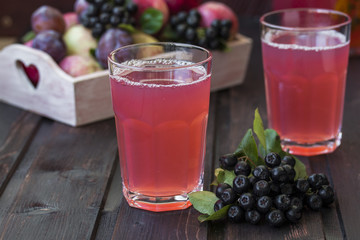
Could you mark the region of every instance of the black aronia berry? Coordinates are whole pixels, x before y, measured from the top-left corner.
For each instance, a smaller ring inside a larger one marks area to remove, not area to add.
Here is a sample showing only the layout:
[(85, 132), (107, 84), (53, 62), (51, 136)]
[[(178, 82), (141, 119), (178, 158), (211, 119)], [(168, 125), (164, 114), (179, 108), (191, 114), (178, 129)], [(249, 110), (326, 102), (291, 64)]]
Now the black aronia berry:
[[(217, 185), (216, 194), (208, 192), (205, 195), (209, 196), (212, 200), (210, 206), (214, 205), (214, 211), (219, 211), (215, 213), (208, 213), (199, 209), (204, 208), (204, 205), (197, 207), (196, 201), (194, 202), (190, 199), (196, 209), (205, 214), (199, 217), (199, 221), (217, 220), (225, 217), (230, 221), (236, 223), (243, 222), (247, 222), (251, 224), (259, 224), (266, 223), (274, 227), (279, 227), (287, 223), (294, 224), (301, 222), (304, 212), (313, 210), (318, 211), (324, 206), (329, 206), (335, 201), (336, 195), (328, 179), (324, 173), (314, 173), (309, 176), (307, 175), (305, 166), (300, 160), (288, 153), (281, 150), (281, 147), (279, 135), (272, 129), (263, 129), (262, 121), (255, 111), (254, 129), (253, 133), (250, 128), (238, 147), (234, 153), (225, 155), (219, 158), (221, 168), (215, 170), (216, 179), (212, 184)], [(280, 149), (279, 152), (270, 152), (264, 153), (265, 148), (258, 148), (252, 148), (254, 142), (257, 140), (253, 138), (252, 133), (256, 134), (259, 141), (258, 145), (265, 143), (264, 135), (271, 136), (271, 139), (266, 139), (266, 142), (275, 149)], [(221, 22), (217, 21), (213, 25), (214, 28), (221, 28)], [(220, 199), (217, 197), (221, 192)], [(227, 194), (231, 192), (235, 194)]]
[(335, 198), (335, 194), (327, 179), (326, 175), (322, 173), (317, 174), (313, 174), (308, 178), (303, 178), (295, 179), (296, 175), (295, 164), (292, 157), (280, 159), (280, 155), (269, 153), (266, 165), (261, 164), (251, 169), (251, 165), (241, 158), (235, 160), (235, 155), (230, 153), (219, 158), (221, 166), (226, 166), (227, 170), (233, 172), (233, 179), (232, 186), (226, 183), (218, 183), (215, 193), (221, 199), (214, 204), (214, 209), (218, 210), (227, 205), (231, 204), (227, 212), (227, 219), (232, 222), (237, 223), (245, 221), (251, 224), (256, 224), (260, 223), (262, 219), (270, 225), (276, 227), (282, 226), (285, 222), (297, 223), (301, 220), (304, 210), (307, 209), (318, 211), (323, 206), (331, 204)]

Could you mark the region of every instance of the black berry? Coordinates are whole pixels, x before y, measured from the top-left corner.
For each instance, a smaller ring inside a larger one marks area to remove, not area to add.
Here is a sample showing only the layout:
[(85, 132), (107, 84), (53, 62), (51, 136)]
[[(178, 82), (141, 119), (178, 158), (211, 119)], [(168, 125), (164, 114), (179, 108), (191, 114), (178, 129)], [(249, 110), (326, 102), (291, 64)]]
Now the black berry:
[(246, 222), (250, 223), (251, 224), (258, 224), (260, 222), (261, 218), (261, 217), (260, 213), (256, 210), (249, 210), (245, 212), (245, 218)]
[(291, 208), (285, 212), (285, 215), (288, 220), (293, 223), (298, 223), (302, 216), (302, 213), (300, 209), (296, 208)]
[(274, 168), (270, 170), (272, 180), (276, 182), (286, 182), (288, 181), (288, 177), (287, 173), (283, 167), (279, 166)]
[(221, 21), (221, 26), (224, 26), (229, 28), (229, 30), (232, 26), (232, 21), (229, 19), (224, 19), (222, 20)]
[(283, 165), (284, 164), (287, 164), (293, 167), (294, 167), (296, 162), (294, 158), (291, 156), (284, 156), (282, 160)]
[(282, 194), (290, 195), (293, 194), (293, 184), (289, 183), (281, 183), (280, 186), (280, 190)]
[(298, 192), (305, 193), (307, 192), (310, 187), (310, 185), (308, 181), (304, 179), (297, 179), (295, 182), (295, 188)]
[(319, 189), (318, 194), (321, 198), (324, 205), (328, 205), (335, 201), (335, 195), (332, 187), (328, 185), (324, 185)]
[(281, 189), (279, 184), (275, 182), (269, 182), (270, 188), (269, 196), (274, 197), (280, 194), (281, 193)]
[(219, 31), (221, 28), (221, 21), (217, 19), (213, 20), (211, 23), (211, 27), (217, 31)]
[(136, 13), (138, 9), (138, 7), (135, 3), (131, 2), (129, 2), (126, 7), (127, 11), (131, 14), (132, 14), (132, 15)]
[(326, 181), (326, 179), (324, 179), (324, 176), (316, 173), (311, 175), (310, 175), (308, 179), (307, 179), (309, 183), (311, 188), (314, 189), (318, 189), (323, 185), (325, 185)]
[(272, 201), (271, 197), (267, 196), (264, 196), (260, 197), (257, 201), (256, 206), (257, 210), (261, 213), (266, 213), (271, 209), (272, 205)]
[(235, 177), (233, 181), (233, 188), (236, 193), (240, 194), (248, 191), (251, 185), (249, 180), (246, 176), (242, 175), (239, 175)]
[(296, 173), (294, 169), (291, 165), (285, 164), (286, 165), (282, 165), (282, 167), (286, 172), (288, 176), (289, 181), (293, 182), (295, 177)]
[(257, 178), (263, 180), (268, 180), (270, 175), (269, 172), (268, 168), (267, 167), (263, 165), (258, 165), (260, 166), (255, 167), (253, 171), (253, 175)]
[(236, 197), (234, 191), (230, 188), (224, 190), (220, 197), (220, 201), (221, 199), (225, 205), (227, 205), (233, 203), (236, 199)]
[(281, 158), (277, 153), (271, 152), (266, 155), (264, 161), (265, 159), (265, 163), (268, 167), (273, 168), (279, 166), (281, 162)]
[(321, 209), (322, 205), (323, 205), (322, 200), (320, 196), (316, 194), (311, 194), (307, 196), (306, 200), (307, 206), (313, 210), (317, 211)]
[(248, 176), (251, 172), (251, 167), (247, 162), (243, 161), (237, 161), (239, 162), (235, 165), (234, 169), (234, 173), (237, 175), (241, 175)]
[(284, 194), (279, 194), (281, 195), (276, 196), (274, 202), (274, 206), (275, 204), (276, 208), (282, 211), (285, 211), (289, 209), (290, 208), (291, 200), (288, 196)]
[(284, 215), (283, 212), (277, 209), (274, 209), (267, 214), (265, 218), (268, 223), (272, 226), (277, 227), (279, 227), (285, 223), (285, 219), (286, 220)]
[(215, 29), (211, 27), (207, 28), (206, 27), (205, 33), (207, 38), (211, 40), (215, 39), (217, 37), (217, 33), (216, 29)]
[(270, 191), (270, 186), (268, 182), (264, 180), (260, 180), (256, 182), (253, 187), (253, 193), (257, 196), (261, 196), (259, 197), (266, 195), (268, 195)]
[(236, 156), (233, 154), (228, 154), (221, 156), (219, 160), (220, 162), (221, 167), (228, 170), (233, 170), (234, 168), (234, 167), (238, 161)]
[(297, 197), (293, 197), (292, 199), (291, 197), (291, 204), (290, 202), (291, 208), (295, 208), (299, 210), (302, 210), (303, 208), (303, 203), (301, 199)]
[(216, 188), (215, 195), (219, 198), (220, 198), (222, 193), (223, 193), (225, 189), (231, 188), (232, 187), (228, 184), (224, 183), (219, 183)]
[(236, 223), (241, 221), (244, 217), (244, 210), (239, 207), (240, 206), (234, 205), (230, 207), (227, 213), (227, 216), (230, 221)]
[(221, 200), (219, 200), (215, 202), (214, 206), (214, 210), (215, 212), (223, 208), (225, 205)]
[(255, 204), (255, 200), (253, 195), (250, 193), (245, 193), (241, 195), (238, 200), (238, 204), (245, 210), (249, 210), (254, 208)]

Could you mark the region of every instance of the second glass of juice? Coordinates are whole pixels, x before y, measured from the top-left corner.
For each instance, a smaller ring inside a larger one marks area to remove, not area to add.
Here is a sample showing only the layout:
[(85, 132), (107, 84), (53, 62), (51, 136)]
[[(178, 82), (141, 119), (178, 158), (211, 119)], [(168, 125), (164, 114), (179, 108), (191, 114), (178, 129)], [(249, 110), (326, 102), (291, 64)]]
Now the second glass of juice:
[(260, 19), (262, 26), (262, 48), (268, 117), (270, 127), (276, 130), (280, 135), (283, 148), (295, 154), (308, 156), (332, 152), (340, 145), (345, 88), (349, 51), (350, 19), (348, 15), (337, 11), (320, 9), (285, 9), (266, 14)]
[(211, 53), (203, 48), (185, 44), (165, 43), (152, 43), (131, 45), (113, 51), (109, 56), (109, 65), (112, 99), (115, 116), (124, 196), (128, 202), (130, 206), (153, 211), (164, 211), (182, 209), (189, 207), (188, 193), (203, 189), (203, 171), (205, 148), (205, 140), (207, 124), (209, 103), (211, 68)]

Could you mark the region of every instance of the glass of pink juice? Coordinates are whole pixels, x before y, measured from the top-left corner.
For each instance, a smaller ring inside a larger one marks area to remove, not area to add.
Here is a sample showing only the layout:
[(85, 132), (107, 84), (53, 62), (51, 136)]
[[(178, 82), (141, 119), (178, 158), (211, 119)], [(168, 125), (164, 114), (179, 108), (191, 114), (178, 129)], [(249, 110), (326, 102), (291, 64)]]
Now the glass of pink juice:
[(209, 103), (212, 55), (205, 49), (188, 44), (166, 43), (150, 43), (148, 44), (136, 44), (117, 49), (109, 54), (109, 66), (112, 100), (115, 116), (124, 196), (130, 206), (156, 212), (183, 209), (192, 206), (188, 199), (188, 194), (194, 191), (202, 190), (203, 182), (205, 143)]
[(342, 120), (349, 50), (350, 25), (351, 20), (348, 15), (334, 10), (314, 9), (286, 9), (268, 13), (261, 17), (262, 33), (261, 37), (266, 93), (267, 107), (269, 126), (279, 133), (284, 150), (288, 150), (294, 154), (308, 156), (332, 152), (340, 145)]

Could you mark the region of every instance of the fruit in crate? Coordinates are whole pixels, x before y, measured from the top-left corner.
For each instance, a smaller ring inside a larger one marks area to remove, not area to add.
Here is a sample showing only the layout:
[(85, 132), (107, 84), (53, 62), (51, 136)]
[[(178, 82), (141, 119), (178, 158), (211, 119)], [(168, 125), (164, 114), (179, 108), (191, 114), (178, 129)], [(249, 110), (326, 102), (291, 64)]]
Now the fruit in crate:
[(64, 44), (59, 33), (53, 30), (45, 30), (36, 35), (37, 36), (33, 39), (32, 46), (33, 48), (41, 50), (47, 53), (57, 62), (59, 62), (65, 57), (66, 53), (66, 49)]
[(101, 68), (99, 64), (95, 61), (95, 59), (89, 56), (77, 55), (72, 55), (65, 57), (59, 64), (60, 67), (68, 74), (74, 77), (76, 77), (95, 72), (101, 70)]
[(78, 17), (76, 13), (74, 12), (70, 12), (63, 14), (63, 17), (65, 22), (66, 28), (65, 26), (65, 31), (67, 30), (71, 27), (75, 25), (79, 24)]
[(198, 10), (201, 16), (202, 22), (201, 20), (201, 25), (204, 27), (208, 27), (212, 26), (213, 21), (216, 20), (230, 20), (232, 24), (230, 32), (233, 37), (237, 32), (238, 30), (238, 22), (237, 18), (235, 14), (229, 7), (222, 3), (211, 1), (203, 4), (199, 6)]
[(96, 57), (103, 68), (107, 68), (107, 58), (111, 51), (113, 51), (113, 50), (133, 43), (133, 39), (129, 33), (123, 30), (110, 28), (103, 34), (99, 41), (98, 46), (95, 53)]
[[(49, 6), (42, 6), (35, 11), (31, 17), (34, 39), (27, 39), (24, 44), (45, 51), (56, 61), (65, 72), (74, 77), (100, 70), (99, 66), (103, 69), (107, 68), (107, 56), (112, 50), (129, 44), (162, 41), (184, 42), (201, 46), (213, 50), (226, 50), (227, 43), (233, 39), (238, 27), (238, 21), (233, 11), (224, 4), (212, 1), (200, 4), (200, 0), (193, 1), (189, 0), (76, 0), (74, 4), (74, 11), (63, 14), (56, 9)], [(83, 63), (89, 61), (88, 65)], [(157, 51), (153, 54), (161, 53)]]
[(64, 33), (65, 29), (65, 22), (62, 13), (58, 10), (52, 7), (48, 6), (43, 6), (39, 8), (32, 14), (31, 20), (32, 28), (35, 33), (37, 33), (41, 32), (45, 30), (52, 30), (56, 31), (60, 33)]
[(67, 55), (73, 55), (73, 54), (90, 56), (90, 51), (91, 49), (95, 49), (97, 47), (97, 43), (96, 39), (92, 37), (91, 31), (80, 24), (77, 24), (68, 29), (63, 36), (63, 39), (66, 45), (67, 51)]

